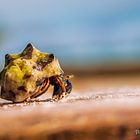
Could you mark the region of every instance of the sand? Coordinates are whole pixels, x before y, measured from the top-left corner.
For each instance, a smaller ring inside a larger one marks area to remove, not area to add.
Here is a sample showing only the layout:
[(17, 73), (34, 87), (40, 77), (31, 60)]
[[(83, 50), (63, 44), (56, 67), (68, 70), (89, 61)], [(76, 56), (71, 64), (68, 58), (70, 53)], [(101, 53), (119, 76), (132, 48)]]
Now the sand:
[(50, 89), (46, 97), (46, 94), (41, 97), (37, 100), (26, 103), (20, 103), (14, 104), (10, 102), (3, 100), (0, 101), (0, 139), (36, 139), (59, 140), (98, 140), (125, 140), (140, 139), (140, 88), (139, 84), (140, 78), (139, 76), (124, 76), (126, 77), (118, 76), (114, 77), (110, 76), (94, 76), (92, 77), (83, 77), (85, 78), (76, 77), (73, 81), (74, 89), (70, 96), (58, 102), (52, 102), (50, 93), (51, 91)]

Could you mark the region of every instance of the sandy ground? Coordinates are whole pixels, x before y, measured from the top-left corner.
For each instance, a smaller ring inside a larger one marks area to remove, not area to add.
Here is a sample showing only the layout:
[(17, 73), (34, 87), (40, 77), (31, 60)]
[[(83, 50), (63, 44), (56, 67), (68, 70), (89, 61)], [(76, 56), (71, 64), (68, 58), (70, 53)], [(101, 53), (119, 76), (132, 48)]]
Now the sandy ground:
[[(70, 96), (58, 102), (52, 102), (50, 98), (51, 94), (43, 95), (39, 100), (26, 103), (13, 104), (4, 100), (0, 100), (0, 139), (37, 139), (60, 140), (98, 140), (127, 140), (140, 139), (140, 76), (136, 75), (126, 76), (118, 75), (120, 76), (106, 76), (80, 77), (74, 77), (73, 82), (74, 89)], [(48, 91), (50, 94), (51, 90)]]

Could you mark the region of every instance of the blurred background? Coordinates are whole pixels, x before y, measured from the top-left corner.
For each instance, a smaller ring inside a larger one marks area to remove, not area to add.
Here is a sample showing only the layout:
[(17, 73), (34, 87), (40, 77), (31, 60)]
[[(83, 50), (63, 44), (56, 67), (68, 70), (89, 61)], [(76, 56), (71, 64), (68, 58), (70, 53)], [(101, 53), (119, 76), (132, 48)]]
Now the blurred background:
[(19, 53), (24, 49), (28, 42), (32, 42), (39, 50), (46, 52), (54, 53), (58, 58), (61, 64), (67, 72), (88, 74), (90, 73), (119, 72), (139, 72), (140, 68), (140, 0), (103, 0), (105, 1), (97, 0), (69, 0), (71, 1), (63, 0), (35, 0), (23, 0), (25, 1), (14, 0), (10, 1), (6, 0), (0, 0), (0, 65), (0, 69), (2, 69), (4, 60), (4, 55), (7, 53)]

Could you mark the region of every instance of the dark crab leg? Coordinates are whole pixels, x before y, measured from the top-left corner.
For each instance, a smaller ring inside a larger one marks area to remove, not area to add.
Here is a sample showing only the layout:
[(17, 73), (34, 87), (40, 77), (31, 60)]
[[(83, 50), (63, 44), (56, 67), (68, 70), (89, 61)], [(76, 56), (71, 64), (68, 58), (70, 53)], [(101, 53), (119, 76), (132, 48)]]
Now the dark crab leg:
[(66, 82), (66, 87), (65, 85), (66, 89), (66, 95), (69, 95), (72, 90), (72, 85), (69, 81), (69, 80), (64, 81)]
[(70, 94), (71, 90), (72, 90), (72, 86), (70, 82), (66, 79), (63, 78), (65, 77), (61, 77), (57, 76), (56, 77), (52, 77), (50, 81), (51, 81), (51, 83), (54, 87), (54, 89), (52, 99), (55, 101), (57, 101), (61, 99), (67, 95)]

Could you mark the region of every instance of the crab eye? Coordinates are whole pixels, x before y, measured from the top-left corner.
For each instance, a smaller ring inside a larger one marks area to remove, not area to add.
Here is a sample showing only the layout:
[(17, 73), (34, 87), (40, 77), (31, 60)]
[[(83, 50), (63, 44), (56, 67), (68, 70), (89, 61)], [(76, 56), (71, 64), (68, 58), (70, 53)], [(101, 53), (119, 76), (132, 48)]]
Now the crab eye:
[(27, 45), (25, 49), (24, 49), (21, 55), (22, 55), (24, 59), (31, 59), (32, 57), (33, 47), (31, 43), (30, 43), (28, 44)]
[(13, 59), (11, 55), (10, 54), (6, 54), (5, 57), (5, 66), (7, 66)]

